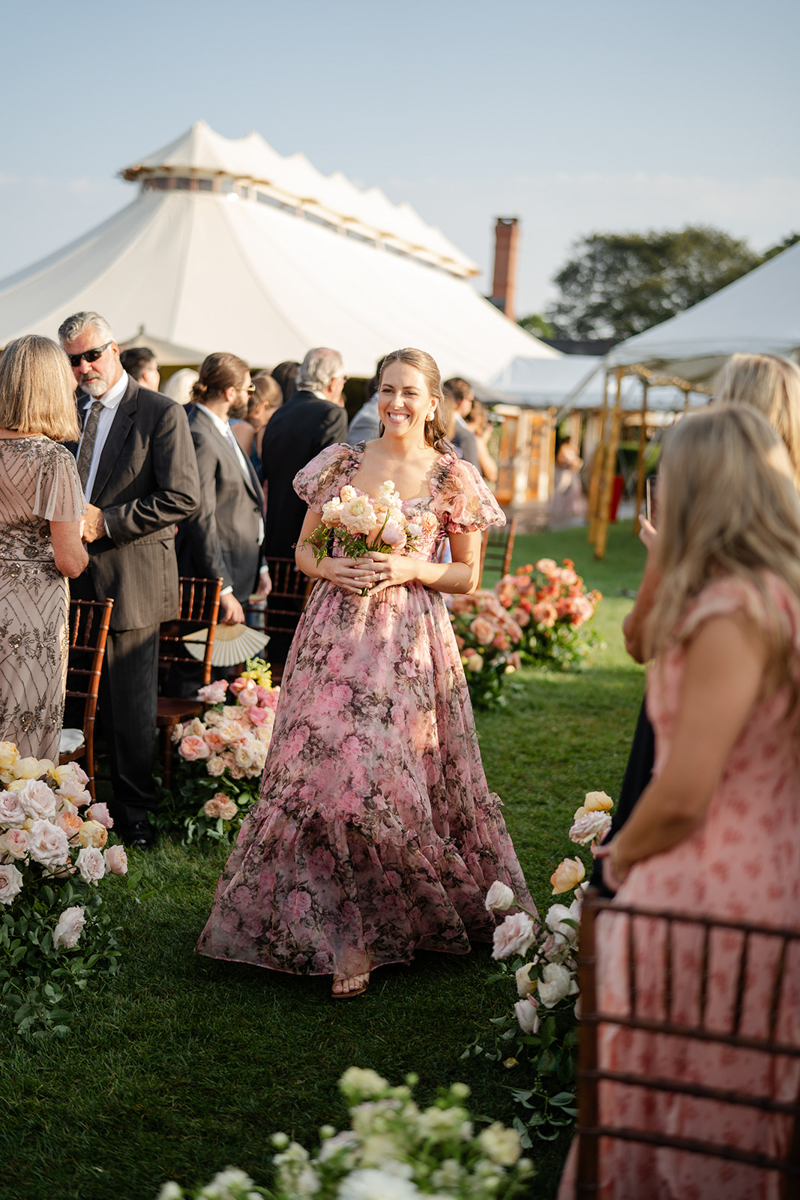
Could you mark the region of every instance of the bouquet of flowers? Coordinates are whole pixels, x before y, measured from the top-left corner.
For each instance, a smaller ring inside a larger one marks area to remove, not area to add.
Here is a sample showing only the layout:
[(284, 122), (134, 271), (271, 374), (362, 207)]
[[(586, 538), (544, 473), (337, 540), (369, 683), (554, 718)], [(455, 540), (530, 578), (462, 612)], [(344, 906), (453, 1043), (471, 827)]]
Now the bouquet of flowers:
[(498, 601), (523, 631), (520, 653), (523, 661), (550, 665), (563, 669), (576, 663), (587, 654), (592, 638), (586, 636), (585, 625), (591, 619), (602, 596), (598, 591), (587, 592), (582, 579), (576, 574), (572, 560), (564, 559), (560, 568), (553, 559), (541, 559), (533, 566), (529, 564), (518, 569), (515, 574), (505, 576), (494, 586)]
[[(493, 957), (501, 966), (490, 982), (507, 982), (512, 972), (518, 998), (512, 1014), (496, 1020), (498, 1048), (487, 1053), (478, 1040), (464, 1053), (486, 1054), (511, 1070), (525, 1057), (534, 1076), (530, 1087), (513, 1090), (514, 1097), (529, 1114), (523, 1145), (530, 1146), (530, 1132), (542, 1137), (553, 1137), (552, 1128), (567, 1125), (575, 1115), (575, 1057), (577, 1049), (577, 1021), (575, 1007), (578, 993), (577, 964), (581, 902), (587, 886), (584, 863), (578, 856), (562, 860), (551, 877), (553, 896), (573, 892), (572, 903), (552, 903), (540, 927), (535, 917), (519, 904), (511, 888), (496, 881), (486, 895), (486, 910), (501, 913), (516, 905), (520, 910), (506, 917), (494, 932)], [(575, 813), (569, 835), (574, 844), (586, 846), (601, 842), (610, 827), (613, 802), (604, 792), (589, 792)], [(513, 1054), (508, 1056), (513, 1043), (517, 1042)]]
[(85, 986), (85, 978), (94, 970), (116, 971), (117, 946), (105, 920), (99, 917), (98, 885), (106, 876), (127, 874), (127, 856), (122, 845), (106, 845), (113, 823), (105, 803), (93, 803), (86, 787), (88, 777), (76, 762), (57, 767), (51, 760), (21, 757), (14, 743), (0, 743), (0, 904), (4, 909), (0, 918), (0, 976), (3, 1006), (13, 1008), (18, 1031), (29, 1032), (39, 1025), (67, 1033), (69, 1015), (61, 1006), (69, 983)]
[(205, 705), (204, 714), (185, 725), (177, 724), (172, 735), (178, 755), (174, 787), (162, 790), (161, 803), (155, 822), (159, 829), (182, 831), (185, 842), (204, 839), (220, 840), (238, 829), (251, 806), (259, 797), (261, 779), (271, 738), (281, 688), (272, 686), (269, 666), (261, 659), (247, 660), (246, 670), (230, 684), (224, 679), (200, 688), (198, 695)]
[[(322, 506), (322, 523), (304, 543), (311, 545), (317, 562), (328, 555), (331, 532), (346, 557), (361, 558), (374, 550), (383, 553), (388, 553), (414, 549), (419, 538), (435, 531), (438, 522), (431, 512), (420, 513), (417, 521), (409, 521), (403, 512), (402, 501), (391, 479), (381, 485), (377, 499), (360, 493), (350, 485), (344, 486), (338, 496)], [(365, 588), (361, 595), (366, 595), (370, 589)]]
[[(436, 1104), (421, 1110), (411, 1096), (418, 1077), (409, 1075), (404, 1086), (392, 1087), (373, 1070), (350, 1067), (339, 1081), (350, 1110), (351, 1128), (338, 1133), (330, 1126), (321, 1128), (322, 1146), (314, 1156), (284, 1133), (272, 1135), (278, 1181), (274, 1191), (256, 1187), (245, 1173), (231, 1168), (217, 1175), (212, 1183), (195, 1194), (198, 1200), (257, 1200), (261, 1196), (273, 1200), (332, 1200), (335, 1196), (343, 1200), (410, 1200), (433, 1193), (442, 1200), (504, 1200), (528, 1192), (534, 1164), (522, 1157), (519, 1133), (496, 1122), (476, 1134), (464, 1104), (470, 1089), (460, 1082), (441, 1090)], [(162, 1187), (158, 1200), (184, 1200), (184, 1191), (172, 1181)]]
[(505, 703), (502, 689), (505, 678), (521, 665), (520, 651), (524, 632), (513, 615), (501, 605), (494, 591), (481, 590), (469, 595), (455, 595), (449, 605), (451, 621), (465, 671), (472, 701), (475, 706), (482, 707)]

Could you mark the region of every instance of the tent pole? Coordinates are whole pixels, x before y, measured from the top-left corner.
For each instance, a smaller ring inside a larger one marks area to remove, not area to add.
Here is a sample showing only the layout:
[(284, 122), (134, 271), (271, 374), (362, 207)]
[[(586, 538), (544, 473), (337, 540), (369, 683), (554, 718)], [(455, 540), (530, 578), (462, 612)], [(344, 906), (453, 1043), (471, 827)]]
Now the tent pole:
[(616, 463), (622, 420), (621, 394), (624, 369), (619, 366), (616, 371), (616, 397), (610, 424), (610, 434), (607, 442), (600, 494), (598, 519), (595, 544), (594, 557), (600, 561), (605, 557)]
[(600, 486), (602, 475), (607, 419), (608, 397), (608, 370), (604, 375), (604, 384), (602, 405), (599, 424), (599, 437), (593, 461), (589, 487), (588, 504), (589, 527), (587, 540), (591, 545), (595, 541), (597, 526)]
[(683, 410), (685, 414), (689, 409), (690, 394), (690, 390), (686, 388), (685, 392), (684, 405)]
[(637, 468), (636, 512), (633, 524), (633, 533), (638, 536), (640, 525), (640, 516), (644, 497), (645, 483), (646, 418), (647, 413), (648, 381), (642, 380), (643, 389), (641, 415), (641, 424), (638, 451)]

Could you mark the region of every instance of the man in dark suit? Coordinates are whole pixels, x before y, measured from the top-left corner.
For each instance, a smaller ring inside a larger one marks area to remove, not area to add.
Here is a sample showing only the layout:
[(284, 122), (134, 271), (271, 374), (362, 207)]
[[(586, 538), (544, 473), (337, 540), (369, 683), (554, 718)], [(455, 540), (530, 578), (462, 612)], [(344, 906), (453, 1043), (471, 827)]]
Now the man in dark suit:
[(115, 599), (100, 686), (100, 711), (109, 746), (114, 797), (113, 813), (120, 833), (133, 845), (147, 846), (154, 834), (147, 818), (157, 803), (152, 771), (156, 744), (157, 669), (160, 622), (176, 617), (178, 610), (178, 573), (174, 542), (174, 526), (196, 510), (200, 497), (197, 465), (184, 409), (162, 395), (141, 387), (124, 372), (109, 324), (98, 313), (82, 312), (67, 318), (58, 331), (81, 391), (79, 406), (83, 432), (77, 451), (78, 470), (88, 501), (83, 537), (89, 553), (89, 567), (72, 589), (73, 596), (86, 599)]
[(306, 506), (293, 489), (292, 482), (298, 471), (326, 446), (347, 440), (347, 417), (342, 404), (343, 387), (346, 379), (340, 354), (326, 347), (309, 350), (300, 368), (299, 390), (274, 413), (265, 429), (262, 446), (262, 458), (267, 507), (264, 550), (266, 557), (293, 558), (295, 545), (305, 517)]
[[(268, 570), (259, 571), (264, 531), (263, 490), (254, 470), (232, 433), (228, 417), (240, 417), (247, 412), (248, 396), (253, 388), (247, 363), (233, 354), (215, 353), (204, 359), (187, 416), (198, 464), (201, 498), (197, 512), (179, 527), (176, 542), (180, 575), (212, 578), (221, 577), (223, 582), (219, 620), (230, 625), (244, 622), (243, 607), (251, 593), (266, 595), (269, 588)], [(187, 688), (198, 671), (182, 671)], [(199, 676), (194, 683), (195, 691), (200, 682)], [(181, 691), (191, 694), (182, 683)]]

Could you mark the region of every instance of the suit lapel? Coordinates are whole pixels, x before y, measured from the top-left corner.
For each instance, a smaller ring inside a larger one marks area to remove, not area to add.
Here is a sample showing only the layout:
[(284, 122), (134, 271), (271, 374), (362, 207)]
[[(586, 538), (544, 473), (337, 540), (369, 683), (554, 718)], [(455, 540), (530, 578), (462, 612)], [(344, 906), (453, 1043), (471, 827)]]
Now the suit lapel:
[(92, 503), (101, 495), (119, 458), (130, 428), (133, 424), (138, 406), (138, 397), (139, 385), (131, 378), (125, 393), (118, 407), (101, 453), (93, 488)]
[(243, 474), (241, 462), (236, 452), (226, 437), (222, 435), (212, 421), (208, 419), (207, 414), (200, 409), (195, 409), (194, 421), (201, 420), (207, 430), (221, 442), (233, 468), (242, 479), (253, 497), (263, 509), (263, 492), (254, 470), (248, 458), (242, 454), (247, 464), (247, 476)]

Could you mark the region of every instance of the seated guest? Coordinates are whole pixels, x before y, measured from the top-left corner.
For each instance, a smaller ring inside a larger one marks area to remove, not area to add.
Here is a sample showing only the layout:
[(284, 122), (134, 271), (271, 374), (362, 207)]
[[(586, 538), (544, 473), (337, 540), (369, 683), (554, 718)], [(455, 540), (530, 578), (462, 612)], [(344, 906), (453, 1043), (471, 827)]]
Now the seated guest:
[(127, 374), (142, 386), (158, 392), (160, 383), (160, 375), (157, 360), (153, 351), (146, 347), (131, 347), (120, 351), (120, 361)]
[(254, 390), (248, 397), (247, 413), (243, 419), (231, 419), (231, 426), (235, 436), (244, 453), (248, 456), (259, 479), (261, 475), (261, 449), (264, 430), (274, 412), (283, 402), (283, 394), (279, 385), (268, 372), (262, 371), (252, 379)]

